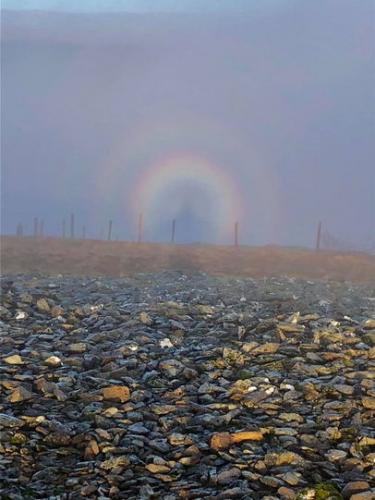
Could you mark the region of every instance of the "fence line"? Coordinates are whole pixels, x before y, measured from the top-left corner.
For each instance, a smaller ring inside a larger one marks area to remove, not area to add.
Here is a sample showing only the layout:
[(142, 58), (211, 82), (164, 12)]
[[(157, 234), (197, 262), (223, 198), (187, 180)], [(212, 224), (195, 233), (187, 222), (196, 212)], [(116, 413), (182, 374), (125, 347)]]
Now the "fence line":
[(364, 252), (374, 254), (375, 252), (375, 242), (373, 237), (369, 237), (367, 243), (361, 245), (357, 243), (349, 242), (335, 236), (326, 229), (322, 232), (321, 241), (321, 245), (323, 249), (335, 251), (343, 251), (352, 252), (350, 251), (359, 252)]
[[(319, 220), (315, 232), (315, 251), (318, 252), (325, 250), (344, 251), (360, 251), (375, 254), (375, 243), (374, 236), (370, 236), (367, 243), (364, 245), (349, 243), (332, 234), (323, 223)], [(45, 237), (45, 220), (36, 216), (33, 218), (32, 235), (34, 238)], [(141, 212), (138, 217), (136, 242), (141, 243), (144, 241), (144, 234), (145, 230), (144, 223), (144, 216)], [(101, 234), (98, 239), (107, 239), (107, 241), (113, 241), (113, 219), (109, 219), (107, 229), (107, 235), (105, 235), (105, 230), (102, 225)], [(238, 248), (240, 239), (240, 232), (239, 221), (233, 222), (232, 245)], [(75, 229), (75, 214), (71, 212), (69, 222), (69, 235), (70, 239), (76, 238)], [(170, 243), (176, 244), (176, 234), (177, 220), (172, 218), (170, 228)], [(61, 238), (66, 240), (67, 234), (67, 227), (66, 218), (61, 219)], [(15, 235), (19, 237), (25, 236), (24, 225), (20, 222), (16, 224)], [(86, 230), (86, 225), (82, 225), (81, 239), (86, 239), (87, 235)], [(198, 220), (206, 226), (209, 222), (203, 218)], [(119, 241), (119, 234), (117, 229), (114, 239)], [(210, 226), (216, 228), (216, 223)], [(201, 226), (200, 230), (204, 229)]]

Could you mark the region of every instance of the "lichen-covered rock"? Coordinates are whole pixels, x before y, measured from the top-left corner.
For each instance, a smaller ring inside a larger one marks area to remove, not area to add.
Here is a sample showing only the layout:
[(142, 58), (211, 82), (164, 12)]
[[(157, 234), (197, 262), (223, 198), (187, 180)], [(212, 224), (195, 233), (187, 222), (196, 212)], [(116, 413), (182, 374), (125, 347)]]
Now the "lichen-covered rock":
[(38, 299), (36, 303), (37, 310), (41, 313), (46, 313), (50, 312), (50, 307), (46, 299), (44, 298), (40, 298), (42, 299)]
[(312, 487), (309, 487), (303, 490), (297, 495), (296, 500), (343, 500), (343, 497), (340, 492), (336, 485), (330, 482), (321, 482)]

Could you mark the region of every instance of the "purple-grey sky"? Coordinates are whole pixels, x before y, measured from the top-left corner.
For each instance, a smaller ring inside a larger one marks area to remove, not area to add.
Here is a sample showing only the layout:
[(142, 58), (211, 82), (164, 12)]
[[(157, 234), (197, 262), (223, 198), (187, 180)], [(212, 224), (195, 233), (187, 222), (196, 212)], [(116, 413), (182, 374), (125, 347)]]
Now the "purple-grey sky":
[[(184, 151), (222, 168), (242, 192), (245, 215), (240, 221), (241, 240), (246, 243), (273, 243), (311, 246), (318, 219), (336, 238), (365, 247), (373, 235), (375, 214), (375, 117), (374, 2), (366, 0), (319, 0), (312, 2), (279, 2), (263, 12), (139, 13), (91, 13), (3, 11), (2, 24), (2, 232), (13, 233), (19, 221), (31, 232), (33, 216), (44, 217), (47, 233), (59, 234), (62, 218), (74, 210), (78, 225), (86, 223), (88, 236), (97, 237), (110, 217), (114, 219), (114, 233), (127, 239), (134, 236), (134, 218), (127, 206), (138, 176), (165, 157)], [(160, 201), (154, 212), (165, 218), (174, 215), (181, 218), (178, 228), (188, 241), (216, 239), (206, 227), (217, 224), (214, 207), (206, 207), (210, 217), (203, 232), (191, 214), (208, 197), (198, 182), (195, 199), (187, 207), (184, 193), (184, 212), (168, 210), (168, 198)], [(166, 239), (169, 225), (163, 222), (149, 229), (150, 239)], [(188, 185), (188, 193), (194, 193), (194, 186)]]

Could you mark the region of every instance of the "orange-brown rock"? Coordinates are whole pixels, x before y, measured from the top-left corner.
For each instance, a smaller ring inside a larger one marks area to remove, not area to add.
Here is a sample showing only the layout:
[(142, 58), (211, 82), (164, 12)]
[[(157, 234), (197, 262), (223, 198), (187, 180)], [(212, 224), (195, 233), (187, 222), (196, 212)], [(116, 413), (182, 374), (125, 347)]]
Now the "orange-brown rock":
[(221, 450), (226, 449), (232, 445), (232, 444), (237, 443), (244, 441), (259, 441), (263, 439), (263, 434), (259, 431), (245, 431), (231, 434), (227, 432), (215, 433), (211, 438), (210, 443), (210, 447), (214, 450)]
[(98, 444), (96, 440), (91, 440), (88, 444), (85, 450), (85, 458), (90, 460), (100, 453), (100, 450)]
[(130, 391), (128, 387), (126, 386), (120, 386), (112, 385), (114, 386), (109, 386), (102, 389), (103, 398), (106, 400), (118, 401), (122, 403), (123, 403), (129, 400), (130, 396)]
[(15, 403), (20, 402), (31, 399), (33, 396), (33, 394), (25, 388), (21, 386), (20, 386), (13, 390), (13, 391), (8, 397), (8, 401), (11, 403)]

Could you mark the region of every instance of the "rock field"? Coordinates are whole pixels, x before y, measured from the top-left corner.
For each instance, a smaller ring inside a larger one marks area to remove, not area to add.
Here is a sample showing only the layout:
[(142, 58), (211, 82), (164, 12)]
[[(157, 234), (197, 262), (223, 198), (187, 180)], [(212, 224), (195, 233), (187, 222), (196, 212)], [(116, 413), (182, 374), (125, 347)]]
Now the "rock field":
[(374, 285), (316, 281), (286, 278), (246, 279), (214, 277), (205, 274), (168, 271), (119, 279), (30, 276), (6, 276), (1, 279), (2, 299), (0, 314), (0, 499), (39, 499), (121, 498), (126, 499), (250, 499), (369, 500), (375, 498), (375, 298)]

